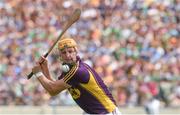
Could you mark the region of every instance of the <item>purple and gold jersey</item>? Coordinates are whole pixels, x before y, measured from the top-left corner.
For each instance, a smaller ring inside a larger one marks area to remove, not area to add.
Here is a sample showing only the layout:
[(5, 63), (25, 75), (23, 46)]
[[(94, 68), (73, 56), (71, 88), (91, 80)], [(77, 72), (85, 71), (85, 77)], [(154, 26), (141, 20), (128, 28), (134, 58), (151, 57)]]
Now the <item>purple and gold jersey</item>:
[(86, 113), (95, 114), (103, 114), (112, 112), (116, 107), (115, 101), (114, 100), (111, 94), (108, 90), (108, 89), (102, 80), (96, 72), (90, 67), (86, 64), (79, 60), (77, 65), (73, 66), (69, 72), (64, 75), (63, 74), (60, 78), (63, 76), (63, 80), (68, 84), (72, 86), (72, 87), (68, 89), (68, 90), (75, 101)]

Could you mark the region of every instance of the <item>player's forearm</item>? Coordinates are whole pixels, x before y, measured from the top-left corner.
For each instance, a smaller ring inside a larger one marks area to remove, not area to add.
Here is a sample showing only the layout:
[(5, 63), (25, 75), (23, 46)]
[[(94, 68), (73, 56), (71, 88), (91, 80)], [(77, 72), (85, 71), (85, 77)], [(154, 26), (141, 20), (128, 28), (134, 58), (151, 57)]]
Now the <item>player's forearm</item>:
[(44, 76), (41, 76), (37, 78), (41, 84), (48, 92), (51, 96), (55, 96), (56, 95), (65, 89), (71, 87), (67, 84), (63, 82), (65, 81), (62, 80), (52, 81), (48, 79)]
[(42, 71), (43, 73), (46, 77), (47, 78), (52, 81), (53, 81), (52, 76), (51, 78), (50, 73), (48, 67), (44, 68), (42, 68)]
[(41, 84), (51, 96), (54, 96), (60, 92), (55, 91), (53, 87), (54, 82), (53, 84), (54, 81), (50, 80), (43, 76), (41, 77), (38, 78), (38, 79)]

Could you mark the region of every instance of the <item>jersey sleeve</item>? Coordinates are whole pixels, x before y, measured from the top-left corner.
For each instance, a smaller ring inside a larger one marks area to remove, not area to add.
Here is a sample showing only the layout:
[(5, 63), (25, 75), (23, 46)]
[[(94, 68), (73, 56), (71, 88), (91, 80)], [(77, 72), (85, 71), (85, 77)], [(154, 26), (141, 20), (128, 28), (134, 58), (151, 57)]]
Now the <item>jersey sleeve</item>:
[(75, 66), (68, 72), (64, 78), (64, 82), (72, 86), (75, 85), (79, 84), (80, 83), (87, 83), (88, 82), (90, 77), (89, 74), (88, 70), (87, 69), (77, 65)]

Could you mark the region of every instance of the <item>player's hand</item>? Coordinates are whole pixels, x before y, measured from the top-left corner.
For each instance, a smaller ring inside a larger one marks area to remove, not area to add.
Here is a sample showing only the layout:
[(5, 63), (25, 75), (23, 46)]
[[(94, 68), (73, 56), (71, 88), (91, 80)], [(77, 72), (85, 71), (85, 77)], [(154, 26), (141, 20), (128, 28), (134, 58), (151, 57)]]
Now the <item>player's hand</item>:
[(35, 74), (42, 71), (40, 65), (35, 65), (32, 69), (33, 74)]
[(38, 62), (42, 68), (42, 69), (47, 67), (48, 66), (48, 62), (46, 58), (43, 56), (41, 56)]

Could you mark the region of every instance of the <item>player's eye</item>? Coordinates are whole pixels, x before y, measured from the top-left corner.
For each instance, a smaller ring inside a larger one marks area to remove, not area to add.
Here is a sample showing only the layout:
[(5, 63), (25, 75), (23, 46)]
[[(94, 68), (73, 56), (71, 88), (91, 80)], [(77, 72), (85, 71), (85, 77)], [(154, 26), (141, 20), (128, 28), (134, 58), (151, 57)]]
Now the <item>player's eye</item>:
[(72, 53), (74, 52), (71, 50), (67, 52)]
[(61, 51), (61, 54), (66, 54), (66, 51)]
[(73, 53), (74, 51), (74, 49), (70, 49), (69, 48), (68, 53)]

